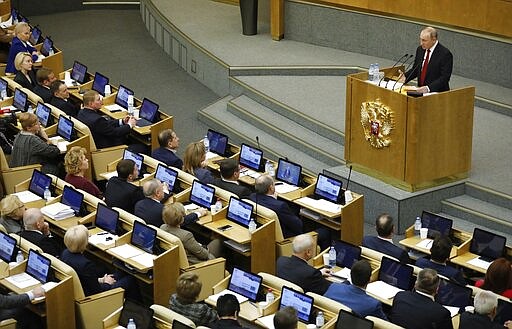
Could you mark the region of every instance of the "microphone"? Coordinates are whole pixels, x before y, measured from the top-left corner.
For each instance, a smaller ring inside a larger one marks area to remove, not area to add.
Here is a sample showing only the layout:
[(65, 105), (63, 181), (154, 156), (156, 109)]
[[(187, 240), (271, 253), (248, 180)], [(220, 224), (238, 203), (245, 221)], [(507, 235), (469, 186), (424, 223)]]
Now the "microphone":
[(259, 136), (256, 136), (255, 138), (257, 143), (258, 149), (262, 150), (261, 149), (259, 140)]
[[(410, 55), (408, 55), (408, 59), (407, 57), (403, 63), (404, 66), (410, 59), (414, 57), (412, 54)], [(390, 90), (395, 90), (395, 87), (398, 82), (400, 79), (401, 75), (399, 75), (399, 77), (395, 82), (393, 85), (392, 89)], [(410, 65), (407, 66), (407, 67), (408, 68)], [(406, 69), (405, 71), (407, 71)], [(405, 74), (404, 72), (403, 74)]]
[(346, 189), (344, 193), (345, 197), (345, 203), (347, 203), (351, 201), (353, 199), (351, 191), (348, 189), (350, 181), (352, 169), (352, 164), (349, 168), (349, 174), (347, 180), (347, 184)]
[[(406, 82), (408, 79), (415, 70), (417, 70), (417, 69), (422, 62), (420, 61), (418, 63), (417, 62), (410, 71), (410, 73), (408, 77), (406, 74), (405, 79)], [(400, 94), (403, 86), (404, 85), (402, 85), (399, 91)], [(412, 62), (412, 63), (407, 66), (409, 67), (415, 62)], [(404, 84), (405, 86), (405, 83)]]
[[(410, 55), (406, 53), (406, 54), (402, 56), (395, 62), (391, 68), (391, 69), (395, 67), (396, 65), (404, 59), (404, 57), (408, 57)], [(385, 74), (382, 79), (379, 80), (378, 86), (380, 86), (380, 84), (385, 78)]]

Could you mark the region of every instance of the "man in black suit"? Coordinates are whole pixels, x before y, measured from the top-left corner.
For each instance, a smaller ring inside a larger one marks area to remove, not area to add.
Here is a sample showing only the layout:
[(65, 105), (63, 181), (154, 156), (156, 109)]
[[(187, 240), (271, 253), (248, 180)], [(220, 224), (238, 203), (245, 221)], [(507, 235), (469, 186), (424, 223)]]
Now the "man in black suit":
[(52, 105), (56, 107), (72, 117), (77, 117), (78, 111), (78, 107), (69, 99), (70, 95), (68, 89), (66, 85), (63, 81), (58, 80), (53, 82), (50, 86), (50, 90), (51, 98), (49, 102)]
[[(493, 322), (496, 315), (498, 300), (496, 294), (490, 291), (484, 290), (480, 290), (476, 295), (474, 299), (474, 312), (467, 311), (461, 314), (460, 318), (459, 329), (495, 329), (512, 328), (512, 320), (503, 323), (499, 323)], [(512, 314), (509, 316), (512, 318)]]
[(329, 287), (331, 283), (323, 277), (330, 275), (330, 270), (325, 268), (319, 270), (311, 266), (307, 263), (314, 255), (314, 241), (310, 234), (302, 234), (295, 237), (293, 241), (293, 255), (290, 257), (282, 256), (277, 259), (277, 276), (293, 283), (301, 287), (306, 292), (312, 292), (323, 295)]
[(50, 86), (56, 79), (54, 72), (51, 69), (43, 67), (38, 70), (36, 74), (36, 78), (37, 84), (32, 91), (42, 98), (44, 103), (50, 103), (52, 95), (50, 91)]
[(144, 199), (145, 197), (141, 188), (131, 183), (138, 178), (138, 169), (133, 160), (129, 159), (124, 159), (119, 161), (116, 167), (117, 175), (108, 180), (104, 196), (106, 204), (110, 207), (117, 207), (133, 214), (135, 204), (140, 200)]
[(212, 325), (211, 324), (211, 329), (232, 329), (243, 328), (238, 321), (238, 314), (240, 311), (240, 306), (238, 301), (235, 295), (228, 293), (218, 298), (216, 307), (219, 320)]
[(410, 70), (405, 73), (405, 77), (400, 79), (406, 83), (418, 77), (418, 86), (417, 91), (423, 93), (449, 91), (449, 81), (452, 73), (453, 63), (453, 55), (449, 50), (438, 42), (438, 32), (432, 27), (425, 27), (420, 34), (420, 45), (417, 49), (414, 64)]
[(394, 230), (393, 218), (388, 214), (382, 214), (377, 217), (376, 222), (376, 229), (379, 236), (364, 236), (362, 244), (363, 246), (380, 252), (391, 256), (397, 259), (403, 263), (409, 263), (410, 259), (406, 251), (398, 246), (394, 244), (392, 239)]
[(39, 247), (46, 253), (50, 254), (56, 257), (59, 257), (63, 249), (62, 245), (53, 237), (51, 235), (49, 228), (49, 224), (44, 220), (44, 216), (39, 208), (28, 208), (23, 215), (24, 230), (21, 232), (21, 236)]
[(239, 184), (238, 180), (240, 173), (240, 169), (238, 161), (234, 159), (229, 158), (221, 161), (220, 164), (220, 170), (221, 178), (219, 178), (214, 181), (214, 185), (226, 190), (235, 194), (240, 198), (248, 198), (252, 191), (248, 188)]
[(154, 150), (151, 156), (157, 160), (165, 163), (166, 165), (180, 169), (182, 169), (183, 165), (183, 161), (176, 155), (177, 150), (179, 146), (180, 139), (175, 132), (171, 129), (165, 129), (158, 134), (158, 140), (160, 147)]
[(0, 294), (0, 321), (2, 321), (11, 318), (15, 318), (17, 321), (17, 328), (40, 328), (41, 325), (38, 320), (34, 318), (32, 313), (25, 308), (34, 298), (43, 297), (45, 293), (42, 287), (37, 287), (32, 290), (22, 294), (16, 295), (8, 295)]
[(446, 308), (436, 302), (434, 298), (437, 293), (439, 287), (440, 279), (435, 270), (429, 269), (424, 269), (419, 272), (415, 285), (415, 291), (402, 291), (396, 294), (394, 298), (390, 317), (392, 322), (405, 328), (426, 329), (453, 329), (452, 321), (450, 313)]

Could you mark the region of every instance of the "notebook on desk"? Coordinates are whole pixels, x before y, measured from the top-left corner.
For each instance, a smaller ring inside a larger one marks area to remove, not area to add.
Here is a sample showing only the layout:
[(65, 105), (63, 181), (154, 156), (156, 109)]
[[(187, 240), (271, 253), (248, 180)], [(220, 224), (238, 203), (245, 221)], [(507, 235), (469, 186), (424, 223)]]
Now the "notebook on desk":
[(2, 232), (0, 232), (0, 259), (5, 262), (8, 263), (14, 261), (16, 256), (17, 250), (17, 246), (16, 239), (15, 239), (9, 235)]
[(367, 291), (384, 299), (391, 299), (400, 291), (405, 290), (409, 290), (414, 286), (413, 267), (411, 266), (402, 264), (397, 261), (384, 256), (382, 258), (377, 281), (369, 283), (367, 287)]
[(22, 112), (26, 112), (27, 110), (28, 102), (28, 98), (27, 94), (17, 87), (14, 92), (13, 101), (12, 105), (6, 106), (11, 112), (21, 111)]
[(436, 214), (431, 213), (423, 210), (421, 218), (422, 226), (424, 228), (428, 228), (428, 238), (433, 239), (438, 235), (450, 237), (452, 228), (453, 222), (452, 220)]
[(283, 286), (281, 293), (280, 303), (278, 309), (280, 310), (285, 307), (289, 306), (295, 308), (297, 311), (297, 316), (300, 322), (309, 323), (313, 309), (314, 302), (314, 298), (297, 291), (285, 286)]
[[(263, 157), (263, 152), (257, 148), (252, 147), (246, 144), (242, 143), (240, 149), (239, 164), (245, 168), (241, 168), (241, 175), (247, 175), (251, 176), (255, 172), (259, 172), (262, 167)], [(252, 169), (252, 174), (251, 172)]]
[(240, 304), (248, 300), (255, 302), (262, 283), (262, 277), (256, 274), (251, 273), (235, 267), (231, 275), (227, 289), (224, 290), (219, 293), (210, 296), (209, 298), (215, 302), (222, 296), (229, 293), (234, 295), (237, 299)]
[(115, 210), (110, 208), (102, 203), (98, 203), (97, 208), (95, 220), (95, 226), (103, 231), (102, 232), (89, 236), (89, 243), (96, 245), (100, 244), (105, 245), (113, 245), (118, 237), (118, 233), (120, 233), (119, 217), (119, 213)]
[(29, 39), (30, 44), (35, 45), (38, 43), (42, 33), (43, 32), (39, 29), (40, 28), (36, 26), (32, 28), (32, 30)]
[(231, 195), (229, 202), (227, 211), (226, 218), (247, 228), (249, 227), (249, 223), (252, 217), (253, 213), (253, 206), (249, 203), (235, 197)]
[(9, 91), (8, 86), (8, 82), (4, 79), (6, 78), (0, 78), (0, 96), (2, 92), (5, 92), (6, 97), (8, 97), (8, 93)]
[(474, 254), (479, 255), (478, 260), (485, 262), (490, 263), (496, 259), (501, 257), (504, 255), (506, 240), (505, 236), (501, 236), (488, 231), (483, 230), (479, 228), (474, 228), (473, 234), (469, 251)]
[(189, 197), (189, 201), (201, 207), (211, 210), (211, 206), (213, 202), (215, 194), (215, 188), (211, 186), (202, 183), (195, 179), (192, 184), (190, 195)]
[(371, 329), (375, 327), (373, 321), (360, 317), (350, 312), (340, 309), (337, 320), (336, 324), (335, 329)]
[[(333, 245), (336, 251), (336, 266), (350, 270), (353, 264), (358, 261), (361, 257), (361, 247), (352, 244), (341, 240), (337, 240)], [(333, 273), (334, 277), (335, 275), (344, 279), (350, 279), (350, 271), (344, 270)]]
[(61, 203), (62, 203), (70, 207), (74, 212), (76, 216), (79, 216), (81, 211), (84, 197), (84, 195), (80, 192), (76, 190), (72, 187), (68, 185), (67, 185), (65, 186), (64, 186), (62, 195), (61, 199)]
[(137, 119), (136, 126), (141, 127), (152, 125), (157, 117), (159, 106), (159, 105), (146, 98), (144, 98), (141, 105), (139, 113), (139, 119)]
[(228, 136), (219, 132), (215, 131), (209, 128), (207, 132), (207, 137), (209, 141), (209, 151), (206, 156), (207, 159), (219, 156), (223, 157), (227, 156), (228, 140)]
[(322, 174), (318, 174), (317, 179), (315, 186), (313, 198), (318, 199), (324, 199), (331, 202), (338, 204), (344, 204), (344, 195), (342, 187), (343, 185), (342, 181), (326, 176)]
[(96, 72), (94, 78), (92, 86), (92, 89), (98, 92), (100, 95), (105, 96), (105, 86), (109, 84), (109, 78), (98, 72)]
[(155, 174), (155, 178), (159, 180), (163, 183), (165, 184), (164, 193), (169, 194), (174, 191), (175, 184), (178, 176), (178, 172), (177, 171), (162, 164), (158, 164)]
[(133, 96), (134, 92), (126, 87), (122, 85), (120, 85), (117, 92), (114, 104), (105, 106), (110, 112), (112, 112), (127, 111), (128, 107), (128, 97), (129, 95)]
[(133, 229), (131, 237), (131, 244), (136, 247), (137, 247), (150, 254), (153, 254), (156, 242), (157, 231), (153, 228), (146, 225), (139, 221), (135, 221), (133, 224)]
[(54, 44), (51, 38), (50, 37), (46, 37), (44, 40), (40, 50), (40, 52), (43, 56), (48, 57), (53, 49), (53, 46)]
[(41, 198), (43, 198), (45, 189), (48, 187), (51, 189), (52, 179), (49, 175), (47, 175), (36, 169), (32, 172), (32, 176), (29, 185), (28, 191), (29, 191)]
[(125, 265), (132, 269), (143, 272), (153, 266), (153, 261), (156, 256), (153, 254), (156, 243), (156, 238), (157, 232), (155, 229), (148, 226), (139, 221), (135, 221), (133, 225), (133, 230), (131, 236), (130, 244), (125, 244), (109, 249), (113, 253), (124, 259), (128, 259), (141, 265), (145, 269), (133, 268), (132, 266), (125, 263)]
[(50, 259), (37, 252), (31, 249), (28, 254), (27, 262), (25, 272), (14, 275), (6, 278), (8, 281), (20, 289), (23, 289), (40, 284), (47, 283), (50, 272), (51, 267), (51, 263)]
[(86, 83), (87, 71), (87, 66), (75, 60), (73, 66), (71, 73), (71, 79), (72, 79), (77, 83), (73, 85), (82, 84)]
[(50, 123), (51, 125), (51, 108), (44, 104), (45, 103), (38, 102), (35, 112), (41, 125), (42, 126), (47, 128)]
[(445, 279), (441, 278), (437, 294), (435, 297), (436, 302), (448, 307), (452, 308), (451, 312), (467, 306), (473, 305), (472, 304), (471, 300), (472, 296), (472, 289), (468, 287), (464, 286), (458, 284)]

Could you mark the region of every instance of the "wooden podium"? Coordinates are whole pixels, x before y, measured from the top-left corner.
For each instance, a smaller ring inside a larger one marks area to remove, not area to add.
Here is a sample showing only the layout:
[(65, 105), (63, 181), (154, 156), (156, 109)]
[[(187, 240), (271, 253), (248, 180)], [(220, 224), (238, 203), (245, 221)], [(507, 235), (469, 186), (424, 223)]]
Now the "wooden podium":
[[(347, 165), (352, 164), (355, 170), (375, 177), (387, 183), (408, 191), (414, 191), (439, 185), (466, 178), (471, 167), (474, 97), (475, 87), (468, 87), (416, 98), (372, 84), (367, 81), (368, 72), (347, 75), (345, 139), (345, 157)], [(386, 76), (390, 75), (390, 69), (385, 70)]]

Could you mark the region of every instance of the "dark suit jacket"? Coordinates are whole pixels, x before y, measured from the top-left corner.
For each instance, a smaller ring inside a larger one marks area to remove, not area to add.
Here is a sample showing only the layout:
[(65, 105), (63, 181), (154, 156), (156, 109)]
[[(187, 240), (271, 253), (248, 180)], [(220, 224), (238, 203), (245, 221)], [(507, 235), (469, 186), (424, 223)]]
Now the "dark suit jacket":
[(364, 290), (347, 282), (345, 283), (333, 283), (328, 289), (324, 296), (339, 302), (350, 308), (360, 316), (364, 317), (369, 316), (375, 316), (387, 320), (387, 318), (383, 311), (381, 302), (374, 298), (366, 294)]
[(110, 178), (107, 184), (104, 196), (106, 204), (110, 207), (117, 207), (134, 214), (134, 207), (137, 202), (145, 198), (141, 187), (136, 186), (125, 180), (116, 176), (111, 178)]
[(390, 317), (392, 322), (405, 328), (426, 329), (453, 329), (451, 317), (449, 311), (441, 305), (433, 301), (428, 297), (412, 291), (401, 291), (394, 297)]
[(21, 232), (21, 237), (29, 241), (38, 246), (46, 253), (50, 254), (54, 256), (59, 257), (63, 248), (61, 244), (53, 237), (48, 237), (39, 232), (34, 231), (30, 230), (25, 230)]
[(11, 318), (17, 314), (17, 309), (21, 308), (26, 305), (30, 304), (30, 300), (27, 294), (23, 293), (18, 295), (4, 295), (3, 292), (0, 296), (0, 321)]
[[(36, 49), (28, 44), (29, 43), (24, 44), (19, 38), (15, 37), (12, 40), (11, 46), (9, 52), (7, 63), (5, 71), (7, 73), (16, 73), (16, 69), (14, 65), (14, 60), (16, 56), (19, 52), (27, 52), (31, 54), (32, 54), (32, 52), (36, 51)], [(32, 58), (34, 62), (38, 59), (38, 55), (32, 55)]]
[(293, 213), (287, 203), (284, 201), (276, 199), (271, 196), (267, 195), (252, 193), (249, 198), (249, 199), (270, 209), (274, 211), (278, 216), (281, 228), (284, 238), (292, 237), (303, 233), (303, 225), (302, 220), (298, 216)]
[(166, 165), (180, 169), (182, 169), (183, 165), (183, 161), (172, 151), (166, 148), (160, 147), (153, 151), (151, 156), (157, 160), (158, 160), (165, 163)]
[(73, 117), (77, 117), (78, 112), (78, 108), (69, 100), (65, 100), (57, 97), (52, 96), (50, 101), (50, 104), (58, 108), (63, 111), (67, 114), (72, 116)]
[(491, 321), (491, 319), (486, 315), (481, 315), (469, 312), (465, 312), (460, 315), (459, 329), (502, 329), (504, 328), (503, 324), (499, 324)]
[(103, 277), (106, 271), (102, 266), (99, 266), (80, 253), (72, 253), (66, 248), (62, 253), (61, 260), (74, 269), (78, 276), (83, 289), (86, 296), (92, 295), (109, 289), (111, 287), (107, 284), (101, 284), (97, 281), (99, 277)]
[[(162, 217), (162, 211), (164, 207), (163, 201), (159, 202), (147, 197), (139, 201), (135, 204), (134, 213), (137, 216), (143, 219), (146, 223), (159, 227), (164, 224)], [(185, 216), (184, 223), (180, 226), (184, 227), (198, 220), (198, 214), (192, 213)]]
[(37, 85), (36, 78), (35, 74), (33, 70), (27, 72), (31, 80), (30, 82), (25, 75), (20, 71), (17, 71), (15, 76), (14, 81), (18, 83), (24, 88), (26, 88), (32, 91), (33, 91), (35, 86)]
[(410, 259), (406, 251), (398, 246), (397, 246), (390, 242), (384, 240), (376, 236), (365, 236), (363, 239), (362, 246), (372, 249), (391, 256), (397, 259), (402, 263), (409, 263)]
[[(453, 63), (453, 56), (449, 50), (438, 42), (438, 43), (434, 50), (430, 55), (429, 63), (428, 63), (426, 76), (425, 78), (424, 85), (428, 86), (431, 92), (440, 92), (449, 90), (449, 81), (452, 73)], [(416, 51), (416, 55), (413, 67), (406, 74), (406, 83), (415, 78), (418, 78), (418, 84), (421, 73), (423, 60), (426, 51), (420, 45)]]
[(125, 139), (131, 130), (130, 126), (125, 124), (120, 126), (118, 120), (103, 117), (101, 114), (93, 110), (86, 108), (84, 108), (78, 112), (77, 118), (88, 126), (93, 136), (97, 148), (104, 148), (121, 145), (126, 143)]
[(436, 263), (427, 258), (423, 257), (416, 260), (416, 266), (423, 268), (430, 268), (436, 270), (439, 274), (451, 279), (460, 284), (465, 286), (466, 284), (462, 271), (450, 266)]
[(50, 103), (52, 96), (50, 92), (49, 88), (48, 88), (37, 83), (36, 84), (33, 89), (33, 92), (42, 98), (44, 103)]
[(220, 320), (219, 320), (212, 325), (210, 325), (210, 328), (213, 329), (231, 329), (244, 328), (238, 322), (238, 321), (230, 319), (222, 319)]
[(213, 176), (210, 170), (206, 168), (198, 168), (194, 169), (194, 175), (198, 180), (204, 184), (213, 184), (215, 178)]
[(250, 189), (242, 185), (237, 184), (233, 182), (231, 182), (225, 181), (220, 178), (219, 178), (215, 180), (213, 184), (223, 189), (233, 193), (235, 194), (240, 198), (248, 198), (252, 192)]
[(329, 287), (331, 283), (325, 279), (319, 270), (311, 266), (303, 260), (293, 255), (289, 257), (282, 256), (277, 259), (277, 276), (293, 283), (301, 287), (306, 292), (312, 292), (323, 295)]

